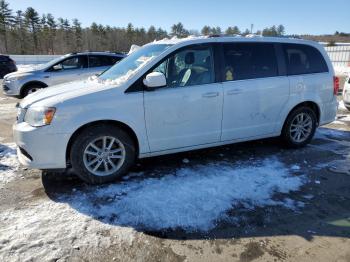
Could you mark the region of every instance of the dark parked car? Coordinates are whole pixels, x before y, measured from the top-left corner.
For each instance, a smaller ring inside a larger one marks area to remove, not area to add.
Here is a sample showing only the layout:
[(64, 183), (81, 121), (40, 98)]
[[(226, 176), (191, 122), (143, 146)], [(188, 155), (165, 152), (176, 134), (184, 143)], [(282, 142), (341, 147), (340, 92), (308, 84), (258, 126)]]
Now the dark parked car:
[(17, 71), (17, 68), (15, 62), (8, 56), (4, 55), (0, 55), (0, 79), (2, 79), (6, 74)]

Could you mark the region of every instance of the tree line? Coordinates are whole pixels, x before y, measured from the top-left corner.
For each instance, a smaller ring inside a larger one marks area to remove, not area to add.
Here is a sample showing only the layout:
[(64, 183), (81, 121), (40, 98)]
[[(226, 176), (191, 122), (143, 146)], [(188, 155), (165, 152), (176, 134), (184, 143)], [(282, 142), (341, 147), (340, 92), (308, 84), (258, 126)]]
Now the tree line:
[[(248, 29), (242, 31), (236, 26), (231, 26), (223, 30), (219, 27), (213, 27), (206, 25), (199, 31), (186, 29), (181, 22), (172, 25), (170, 33), (160, 27), (151, 26), (147, 29), (140, 27), (135, 27), (130, 23), (125, 27), (105, 26), (94, 22), (88, 27), (82, 27), (81, 22), (77, 19), (69, 20), (60, 17), (56, 18), (50, 13), (40, 15), (34, 8), (29, 7), (24, 11), (13, 11), (5, 0), (0, 0), (0, 53), (15, 54), (62, 54), (87, 50), (96, 51), (112, 51), (127, 52), (130, 48), (131, 44), (142, 45), (152, 41), (175, 36), (180, 38), (192, 35), (218, 35), (222, 34), (237, 35), (247, 35), (254, 32)], [(269, 27), (253, 33), (268, 36), (281, 36), (285, 34), (285, 29), (283, 25)]]

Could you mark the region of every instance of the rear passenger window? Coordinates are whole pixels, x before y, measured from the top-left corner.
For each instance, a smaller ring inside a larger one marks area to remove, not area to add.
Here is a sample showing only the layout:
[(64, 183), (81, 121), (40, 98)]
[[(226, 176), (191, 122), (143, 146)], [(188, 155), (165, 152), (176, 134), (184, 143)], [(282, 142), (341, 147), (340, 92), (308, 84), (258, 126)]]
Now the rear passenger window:
[(237, 43), (233, 44), (224, 44), (223, 47), (225, 63), (224, 66), (224, 75), (223, 77), (224, 81), (238, 80), (249, 79), (278, 76), (278, 70), (277, 61), (273, 44), (267, 43)]
[(319, 51), (315, 48), (311, 46), (299, 44), (282, 44), (283, 48), (286, 59), (287, 69), (287, 74), (290, 75), (308, 74), (313, 73), (317, 73), (328, 72), (328, 68), (326, 63), (323, 57)]

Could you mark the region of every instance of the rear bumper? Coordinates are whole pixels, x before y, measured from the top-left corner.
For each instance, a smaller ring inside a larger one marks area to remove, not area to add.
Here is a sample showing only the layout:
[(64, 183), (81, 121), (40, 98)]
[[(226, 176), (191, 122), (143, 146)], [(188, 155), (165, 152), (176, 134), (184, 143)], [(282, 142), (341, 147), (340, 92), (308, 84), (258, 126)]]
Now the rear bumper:
[(324, 103), (320, 109), (321, 111), (320, 118), (320, 122), (319, 124), (320, 126), (333, 122), (336, 118), (337, 111), (338, 107), (338, 103), (336, 99), (334, 99), (334, 100), (328, 103)]
[(40, 128), (33, 127), (24, 122), (20, 123), (13, 124), (13, 133), (15, 142), (18, 147), (17, 151), (19, 162), (23, 165), (31, 168), (44, 169), (57, 169), (66, 168), (66, 150), (69, 138), (69, 135), (65, 134), (54, 134), (49, 132), (50, 126), (38, 127)]

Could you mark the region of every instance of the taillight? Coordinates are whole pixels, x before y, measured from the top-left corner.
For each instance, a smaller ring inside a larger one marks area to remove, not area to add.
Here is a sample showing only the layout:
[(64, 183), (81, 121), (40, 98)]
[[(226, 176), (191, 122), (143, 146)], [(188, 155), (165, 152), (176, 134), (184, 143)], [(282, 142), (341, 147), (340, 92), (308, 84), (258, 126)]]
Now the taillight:
[(339, 77), (335, 76), (333, 77), (334, 91), (334, 95), (337, 95), (338, 93), (338, 92), (340, 85), (339, 81)]

